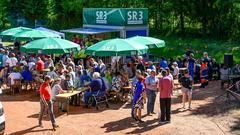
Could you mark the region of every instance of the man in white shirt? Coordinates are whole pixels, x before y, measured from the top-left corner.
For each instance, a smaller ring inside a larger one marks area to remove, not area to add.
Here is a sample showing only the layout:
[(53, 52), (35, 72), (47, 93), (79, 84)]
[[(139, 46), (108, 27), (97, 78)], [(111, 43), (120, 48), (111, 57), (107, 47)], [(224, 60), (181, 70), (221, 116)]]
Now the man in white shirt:
[(16, 66), (16, 65), (18, 62), (17, 58), (16, 58), (14, 53), (11, 53), (11, 57), (6, 60), (6, 64), (10, 66), (8, 67), (12, 67), (11, 68)]

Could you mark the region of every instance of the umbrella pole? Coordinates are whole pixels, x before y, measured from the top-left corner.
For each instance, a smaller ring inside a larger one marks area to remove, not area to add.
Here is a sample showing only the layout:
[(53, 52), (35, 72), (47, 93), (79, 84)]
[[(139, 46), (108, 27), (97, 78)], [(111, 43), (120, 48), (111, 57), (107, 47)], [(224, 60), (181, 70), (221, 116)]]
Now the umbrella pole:
[(116, 74), (118, 71), (118, 61), (117, 52), (116, 54), (116, 58), (117, 56), (116, 61)]

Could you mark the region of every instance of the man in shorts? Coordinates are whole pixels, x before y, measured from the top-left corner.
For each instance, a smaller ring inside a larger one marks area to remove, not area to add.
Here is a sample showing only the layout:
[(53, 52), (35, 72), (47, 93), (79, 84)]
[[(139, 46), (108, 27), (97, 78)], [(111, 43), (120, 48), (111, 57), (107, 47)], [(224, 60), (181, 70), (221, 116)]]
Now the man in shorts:
[(188, 102), (189, 104), (188, 109), (191, 110), (191, 106), (192, 92), (193, 79), (192, 78), (189, 74), (188, 70), (186, 70), (183, 77), (180, 78), (179, 81), (182, 86), (182, 92), (183, 98), (182, 96), (183, 109), (185, 109), (185, 104), (187, 96), (188, 98)]

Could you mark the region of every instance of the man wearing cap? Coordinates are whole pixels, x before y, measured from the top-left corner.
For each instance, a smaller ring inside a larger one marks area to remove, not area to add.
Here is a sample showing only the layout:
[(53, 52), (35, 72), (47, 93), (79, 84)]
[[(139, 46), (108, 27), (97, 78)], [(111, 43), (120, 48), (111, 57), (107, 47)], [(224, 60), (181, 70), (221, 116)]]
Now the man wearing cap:
[(151, 112), (151, 114), (155, 114), (154, 112), (154, 108), (156, 96), (157, 89), (158, 79), (156, 76), (156, 72), (157, 71), (153, 70), (149, 73), (151, 74), (146, 78), (145, 82), (147, 91), (147, 99), (148, 97), (147, 106), (147, 113), (149, 116)]
[(51, 98), (51, 91), (50, 82), (52, 81), (50, 77), (49, 76), (45, 76), (44, 81), (40, 87), (40, 106), (41, 110), (40, 108), (39, 121), (39, 126), (42, 127), (43, 127), (42, 123), (42, 119), (44, 112), (46, 106), (48, 108), (49, 116), (50, 114), (50, 119), (52, 123), (53, 130), (56, 130), (57, 127), (59, 127), (56, 123), (55, 116), (53, 110), (53, 104)]

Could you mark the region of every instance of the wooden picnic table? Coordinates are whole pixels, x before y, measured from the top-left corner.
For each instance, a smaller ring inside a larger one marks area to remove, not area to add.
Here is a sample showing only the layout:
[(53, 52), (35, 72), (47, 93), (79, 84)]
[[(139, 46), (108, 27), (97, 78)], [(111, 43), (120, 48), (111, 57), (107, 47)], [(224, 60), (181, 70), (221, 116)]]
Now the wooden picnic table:
[(240, 78), (240, 75), (234, 74), (236, 75), (229, 75), (229, 78)]
[(45, 71), (45, 73), (50, 71), (50, 69), (48, 68), (42, 70), (44, 73)]
[(71, 90), (66, 93), (64, 93), (56, 95), (56, 101), (61, 103), (66, 102), (67, 104), (67, 116), (69, 113), (69, 104), (71, 97), (79, 94), (87, 90), (85, 89), (87, 88), (79, 88), (79, 89), (71, 91)]
[(121, 88), (124, 90), (131, 90), (133, 88), (130, 86), (126, 86)]

